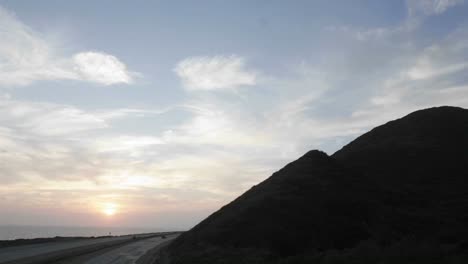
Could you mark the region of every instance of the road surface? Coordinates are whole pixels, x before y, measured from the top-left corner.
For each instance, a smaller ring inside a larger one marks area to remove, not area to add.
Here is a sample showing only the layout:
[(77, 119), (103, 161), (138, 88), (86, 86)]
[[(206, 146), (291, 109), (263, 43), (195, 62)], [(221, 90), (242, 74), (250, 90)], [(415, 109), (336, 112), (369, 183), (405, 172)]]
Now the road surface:
[(133, 264), (148, 251), (160, 245), (165, 242), (169, 241), (175, 238), (178, 235), (171, 235), (164, 239), (160, 237), (155, 237), (138, 241), (133, 243), (127, 244), (112, 250), (91, 258), (83, 262), (85, 264)]
[[(38, 263), (50, 263), (62, 259), (66, 259), (80, 255), (87, 254), (94, 251), (98, 252), (105, 249), (110, 248), (135, 244), (142, 248), (141, 250), (145, 249), (145, 245), (152, 243), (139, 243), (145, 240), (150, 240), (155, 244), (154, 235), (138, 235), (139, 239), (134, 240), (132, 235), (127, 236), (111, 237), (100, 238), (80, 239), (68, 241), (56, 242), (51, 242), (18, 246), (10, 247), (0, 248), (0, 264), (21, 263), (29, 264)], [(135, 254), (138, 250), (130, 248), (124, 248)], [(120, 262), (123, 263), (133, 263), (131, 262)], [(145, 237), (146, 239), (139, 240), (144, 237)], [(107, 262), (99, 262), (103, 264)], [(147, 238), (146, 237), (154, 237), (153, 238)]]

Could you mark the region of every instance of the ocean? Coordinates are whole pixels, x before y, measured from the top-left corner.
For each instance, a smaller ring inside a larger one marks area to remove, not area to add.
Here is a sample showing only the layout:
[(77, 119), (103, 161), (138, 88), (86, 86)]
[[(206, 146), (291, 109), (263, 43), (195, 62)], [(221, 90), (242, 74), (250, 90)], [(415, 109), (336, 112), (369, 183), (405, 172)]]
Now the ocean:
[(162, 230), (147, 228), (116, 227), (84, 227), (62, 226), (23, 226), (7, 225), (1, 226), (0, 224), (0, 240), (9, 240), (21, 238), (31, 239), (32, 238), (45, 238), (59, 236), (67, 237), (74, 236), (82, 236), (86, 237), (95, 236), (118, 235), (136, 234), (141, 233), (161, 232)]

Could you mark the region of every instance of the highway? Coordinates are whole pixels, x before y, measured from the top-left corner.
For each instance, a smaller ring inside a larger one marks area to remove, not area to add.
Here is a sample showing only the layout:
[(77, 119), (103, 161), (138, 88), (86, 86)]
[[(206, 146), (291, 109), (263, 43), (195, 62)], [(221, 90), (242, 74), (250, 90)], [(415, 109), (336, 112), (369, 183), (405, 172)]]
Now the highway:
[(160, 237), (156, 237), (142, 240), (119, 247), (115, 249), (91, 258), (83, 263), (86, 264), (134, 264), (141, 257), (147, 252), (152, 249), (163, 243), (174, 239), (177, 235), (167, 236), (166, 240)]
[(11, 247), (0, 248), (0, 264), (11, 264), (16, 263), (20, 264), (53, 263), (68, 263), (75, 259), (77, 259), (81, 256), (88, 258), (86, 263), (132, 263), (149, 250), (164, 242), (173, 238), (177, 235), (168, 235), (166, 239), (163, 239), (159, 236), (155, 238), (155, 234), (149, 234), (145, 235), (138, 235), (136, 240), (132, 235), (126, 236), (98, 238), (80, 239), (64, 242), (51, 242)]

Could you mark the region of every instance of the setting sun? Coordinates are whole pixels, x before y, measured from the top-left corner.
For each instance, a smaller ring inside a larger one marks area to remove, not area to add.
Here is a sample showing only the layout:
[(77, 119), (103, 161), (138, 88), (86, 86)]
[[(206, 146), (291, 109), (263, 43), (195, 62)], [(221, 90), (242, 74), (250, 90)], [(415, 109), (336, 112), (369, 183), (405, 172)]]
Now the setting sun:
[(117, 211), (117, 205), (113, 203), (107, 203), (103, 205), (102, 212), (107, 216), (113, 216)]

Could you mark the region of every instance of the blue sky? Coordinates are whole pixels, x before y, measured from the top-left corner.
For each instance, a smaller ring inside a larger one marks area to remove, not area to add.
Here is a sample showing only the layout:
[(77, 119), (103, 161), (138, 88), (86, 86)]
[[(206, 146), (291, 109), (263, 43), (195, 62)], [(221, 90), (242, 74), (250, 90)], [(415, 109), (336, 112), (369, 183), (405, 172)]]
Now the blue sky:
[[(373, 127), (421, 108), (442, 105), (468, 107), (468, 5), (461, 0), (353, 1), (4, 1), (0, 2), (0, 209), (3, 213), (0, 224), (117, 225), (170, 228), (188, 228), (289, 162), (311, 149), (321, 149), (331, 154), (359, 135)], [(114, 216), (105, 215), (109, 211), (116, 211)]]

